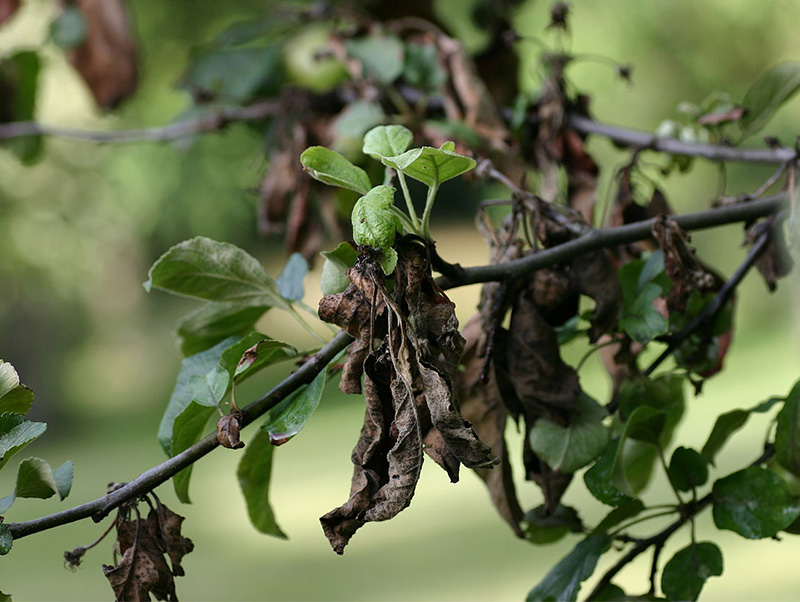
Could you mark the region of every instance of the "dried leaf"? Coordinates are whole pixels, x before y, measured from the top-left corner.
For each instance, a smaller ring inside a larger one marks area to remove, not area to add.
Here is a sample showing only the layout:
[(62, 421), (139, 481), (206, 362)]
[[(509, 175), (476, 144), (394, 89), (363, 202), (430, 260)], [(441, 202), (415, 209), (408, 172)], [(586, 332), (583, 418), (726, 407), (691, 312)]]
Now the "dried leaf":
[(766, 248), (756, 262), (756, 266), (765, 281), (769, 290), (774, 291), (777, 286), (777, 279), (784, 277), (790, 273), (794, 263), (788, 249), (784, 231), (782, 227), (773, 227), (762, 222), (751, 227), (747, 234), (747, 241), (753, 244), (765, 227), (771, 227), (768, 244)]
[(239, 412), (232, 412), (232, 413), (221, 416), (217, 422), (216, 429), (218, 442), (224, 447), (231, 449), (239, 449), (243, 448), (245, 444), (240, 439), (240, 422), (241, 416)]
[(69, 60), (86, 82), (97, 104), (104, 109), (113, 109), (137, 90), (138, 82), (137, 51), (126, 11), (122, 0), (75, 0), (75, 4), (85, 16), (88, 26), (88, 33), (85, 41), (68, 53)]
[(610, 254), (605, 249), (596, 252), (584, 254), (574, 259), (571, 265), (571, 274), (577, 291), (595, 300), (595, 307), (589, 331), (589, 339), (591, 343), (596, 343), (600, 336), (614, 331), (622, 306), (622, 292)]
[[(181, 563), (182, 557), (193, 551), (194, 545), (191, 540), (181, 534), (182, 524), (185, 518), (172, 511), (157, 498), (155, 518), (158, 528), (157, 532), (159, 541), (169, 557), (171, 562), (173, 575), (182, 577), (185, 573)], [(153, 521), (153, 514), (152, 510), (147, 520)]]

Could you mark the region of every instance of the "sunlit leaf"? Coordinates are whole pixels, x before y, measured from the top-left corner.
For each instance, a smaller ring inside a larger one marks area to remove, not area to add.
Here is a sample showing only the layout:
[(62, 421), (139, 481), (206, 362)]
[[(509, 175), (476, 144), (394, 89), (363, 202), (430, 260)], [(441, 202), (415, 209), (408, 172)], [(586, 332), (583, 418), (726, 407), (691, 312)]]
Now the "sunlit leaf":
[(32, 422), (27, 420), (22, 416), (15, 413), (7, 412), (0, 415), (0, 468), (6, 465), (10, 459), (12, 457), (31, 442), (43, 434), (47, 427), (46, 423)]
[(766, 123), (783, 104), (795, 95), (800, 87), (800, 63), (786, 62), (771, 68), (752, 84), (746, 93), (742, 101), (745, 113), (741, 120), (743, 138), (753, 134), (763, 127)]
[(791, 524), (800, 514), (800, 500), (792, 494), (784, 480), (773, 472), (759, 467), (748, 467), (716, 481), (713, 487), (713, 516), (716, 526), (721, 529), (731, 530), (749, 539), (756, 539), (774, 536), (778, 532)]
[(601, 555), (610, 548), (613, 538), (603, 535), (591, 535), (577, 544), (573, 550), (553, 567), (542, 581), (527, 596), (527, 602), (555, 600), (564, 601), (576, 601), (582, 582), (591, 576)]
[(421, 181), (429, 187), (440, 184), (473, 169), (477, 165), (473, 159), (456, 153), (451, 150), (447, 150), (427, 147), (412, 149), (400, 155), (391, 157), (383, 157), (382, 161), (386, 165), (395, 169), (414, 179)]
[(21, 384), (17, 372), (11, 364), (0, 360), (0, 414), (8, 412), (24, 415), (29, 411), (34, 399), (34, 394), (31, 389)]
[(269, 491), (274, 450), (274, 446), (270, 442), (270, 436), (260, 429), (246, 446), (237, 470), (237, 477), (246, 501), (249, 516), (254, 526), (261, 532), (284, 539), (288, 538), (277, 524), (269, 499)]
[(413, 141), (413, 133), (407, 128), (401, 125), (389, 125), (387, 126), (378, 126), (368, 131), (364, 137), (362, 149), (363, 153), (372, 157), (377, 160), (381, 160), (384, 157), (393, 157), (401, 154), (406, 151)]
[(705, 583), (709, 577), (722, 575), (723, 569), (723, 561), (722, 554), (718, 546), (710, 542), (700, 542), (696, 544), (692, 544), (676, 553), (665, 566), (663, 570), (661, 584), (662, 590), (669, 600), (692, 601), (697, 599)]
[(306, 171), (314, 178), (326, 184), (352, 190), (364, 195), (373, 187), (365, 170), (354, 165), (347, 159), (337, 152), (321, 146), (313, 146), (306, 149), (301, 155), (300, 160)]

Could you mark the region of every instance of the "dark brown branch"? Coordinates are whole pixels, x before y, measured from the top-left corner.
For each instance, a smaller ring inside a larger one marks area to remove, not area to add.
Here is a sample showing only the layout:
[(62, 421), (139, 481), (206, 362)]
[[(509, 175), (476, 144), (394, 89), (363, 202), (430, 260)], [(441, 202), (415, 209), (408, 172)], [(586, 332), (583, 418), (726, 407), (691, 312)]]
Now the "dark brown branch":
[[(186, 450), (143, 473), (133, 481), (107, 495), (88, 503), (47, 516), (29, 521), (6, 524), (12, 535), (16, 539), (90, 517), (98, 521), (124, 502), (134, 499), (150, 491), (167, 481), (181, 470), (209, 453), (219, 445), (215, 434), (211, 434)], [(340, 332), (314, 356), (264, 396), (242, 409), (242, 427), (250, 424), (302, 385), (310, 382), (341, 351), (352, 341), (351, 337), (344, 332)]]
[(243, 107), (226, 107), (204, 116), (179, 122), (161, 127), (108, 131), (88, 130), (51, 125), (34, 122), (16, 122), (0, 124), (0, 139), (8, 139), (39, 135), (64, 138), (99, 143), (119, 143), (168, 141), (194, 135), (222, 130), (232, 123), (256, 121), (279, 114), (281, 105), (279, 101), (273, 99)]

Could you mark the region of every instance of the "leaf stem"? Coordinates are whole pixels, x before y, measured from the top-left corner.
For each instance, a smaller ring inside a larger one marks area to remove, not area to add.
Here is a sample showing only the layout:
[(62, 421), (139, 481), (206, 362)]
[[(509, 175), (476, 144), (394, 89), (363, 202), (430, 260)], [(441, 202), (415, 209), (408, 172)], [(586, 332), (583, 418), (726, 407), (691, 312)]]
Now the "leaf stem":
[(413, 203), (404, 174), (398, 170), (397, 172), (398, 180), (405, 199), (410, 219), (413, 225), (413, 232), (417, 234), (421, 234), (420, 226), (420, 222), (415, 209)]
[[(424, 211), (422, 219), (422, 236), (429, 241), (431, 239), (430, 232), (430, 218), (435, 198), (437, 194), (439, 186), (438, 177), (438, 173), (433, 185), (429, 187)], [(433, 169), (437, 169), (436, 164)]]

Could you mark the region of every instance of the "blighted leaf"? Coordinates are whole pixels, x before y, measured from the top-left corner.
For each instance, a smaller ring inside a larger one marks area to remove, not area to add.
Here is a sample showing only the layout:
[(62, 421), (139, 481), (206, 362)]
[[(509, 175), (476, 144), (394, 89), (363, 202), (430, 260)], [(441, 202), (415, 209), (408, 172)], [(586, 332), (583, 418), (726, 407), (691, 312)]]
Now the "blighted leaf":
[(177, 331), (181, 344), (181, 350), (184, 356), (190, 356), (206, 350), (229, 337), (243, 335), (252, 330), (254, 325), (270, 307), (258, 299), (254, 299), (252, 303), (239, 301), (219, 302), (211, 302), (205, 304), (193, 312), (185, 316), (178, 322)]
[(661, 586), (662, 590), (669, 600), (692, 601), (697, 599), (707, 579), (712, 576), (720, 576), (723, 571), (723, 561), (722, 554), (718, 546), (710, 542), (699, 542), (691, 545), (677, 552), (664, 567), (662, 574)]
[(689, 491), (705, 484), (708, 479), (709, 472), (707, 463), (703, 456), (694, 449), (683, 447), (677, 447), (673, 453), (668, 468), (668, 476), (673, 485), (680, 491)]
[[(206, 430), (209, 419), (216, 411), (215, 406), (202, 405), (192, 400), (175, 419), (172, 428), (172, 434), (170, 444), (171, 456), (175, 456), (198, 442)], [(193, 465), (189, 465), (173, 477), (173, 483), (178, 499), (184, 503), (191, 503), (188, 493), (189, 484), (191, 477)]]
[(358, 245), (366, 245), (382, 249), (390, 247), (394, 242), (397, 225), (396, 216), (389, 210), (394, 202), (395, 187), (381, 185), (374, 188), (357, 200), (352, 212), (353, 238)]
[(614, 527), (626, 520), (634, 517), (640, 514), (645, 508), (644, 504), (641, 500), (626, 498), (619, 506), (610, 511), (607, 515), (597, 526), (592, 532), (595, 534), (607, 533)]
[(381, 160), (384, 157), (393, 157), (401, 154), (406, 151), (413, 141), (413, 133), (407, 128), (401, 125), (389, 125), (387, 126), (378, 126), (368, 131), (364, 137), (362, 151), (363, 153), (372, 157), (377, 160)]
[(162, 545), (162, 549), (166, 552), (170, 559), (173, 575), (180, 576), (185, 574), (181, 562), (184, 556), (194, 550), (194, 544), (190, 539), (182, 535), (181, 531), (184, 517), (173, 512), (156, 497), (156, 505), (155, 514), (152, 510), (148, 516), (149, 527), (157, 526), (156, 532), (157, 538)]
[(421, 44), (411, 43), (406, 46), (406, 54), (403, 72), (403, 79), (411, 86), (432, 92), (436, 92), (448, 80), (448, 73), (441, 67), (436, 45), (432, 43)]
[(702, 455), (708, 463), (714, 465), (714, 460), (717, 454), (733, 434), (742, 428), (747, 421), (751, 413), (762, 413), (766, 412), (783, 399), (779, 398), (770, 398), (770, 399), (754, 407), (747, 410), (739, 409), (724, 413), (718, 416), (708, 438), (701, 451)]
[(34, 399), (34, 393), (30, 388), (21, 384), (17, 372), (11, 364), (0, 360), (0, 414), (8, 412), (24, 415), (29, 411)]
[(224, 447), (231, 449), (240, 449), (246, 445), (240, 440), (241, 418), (241, 414), (237, 412), (234, 412), (221, 416), (218, 420), (216, 425), (218, 442)]
[(347, 275), (347, 270), (355, 264), (358, 253), (349, 242), (341, 242), (334, 250), (321, 253), (325, 258), (320, 279), (320, 285), (323, 295), (330, 295), (344, 291), (351, 282)]
[(104, 109), (113, 109), (137, 90), (138, 82), (137, 51), (123, 0), (75, 0), (74, 6), (80, 10), (88, 25), (88, 32), (83, 43), (73, 48), (68, 54), (69, 60), (87, 84), (97, 104)]
[(532, 448), (551, 468), (567, 473), (571, 473), (587, 465), (597, 458), (606, 446), (609, 439), (609, 431), (601, 422), (607, 415), (604, 409), (586, 394), (582, 394), (576, 401), (577, 413), (568, 425), (564, 426), (546, 418), (540, 418), (529, 432), (529, 441)]
[(13, 537), (10, 531), (6, 525), (0, 522), (0, 556), (5, 555), (9, 553), (13, 545)]
[(614, 483), (613, 477), (615, 464), (620, 451), (620, 446), (624, 442), (624, 438), (615, 438), (607, 447), (594, 466), (584, 473), (584, 481), (591, 494), (602, 503), (613, 506), (617, 506), (631, 500), (631, 497), (620, 491)]
[(16, 496), (20, 498), (31, 498), (46, 499), (58, 492), (58, 487), (55, 480), (52, 469), (46, 461), (38, 458), (28, 458), (20, 463), (18, 471), (15, 492)]
[[(38, 82), (41, 65), (39, 55), (33, 51), (20, 51), (0, 61), (0, 123), (23, 121), (30, 121), (34, 119), (38, 93)], [(31, 164), (40, 157), (44, 146), (42, 136), (27, 136), (3, 141), (2, 147), (10, 150), (25, 164)]]
[(290, 301), (302, 301), (304, 294), (304, 289), (303, 282), (309, 268), (308, 261), (299, 253), (292, 253), (282, 271), (276, 281), (281, 296)]
[(359, 61), (363, 65), (364, 75), (385, 84), (390, 84), (402, 73), (404, 60), (404, 45), (399, 38), (391, 34), (376, 32), (363, 37), (347, 40), (346, 48), (349, 55)]
[(310, 384), (283, 401), (269, 411), (261, 428), (269, 435), (269, 441), (274, 445), (281, 445), (296, 435), (305, 425), (317, 409), (325, 386), (327, 370), (323, 368)]
[(713, 516), (716, 526), (721, 529), (731, 530), (749, 539), (757, 539), (774, 536), (778, 532), (791, 524), (800, 514), (800, 500), (792, 494), (784, 480), (775, 473), (760, 467), (748, 467), (716, 481), (713, 487)]
[(256, 259), (235, 245), (215, 241), (205, 237), (195, 237), (172, 247), (157, 260), (150, 269), (145, 288), (149, 291), (155, 288), (179, 295), (215, 301), (242, 301), (249, 305), (256, 304), (287, 309), (289, 304), (281, 297), (275, 282)]
[(170, 456), (174, 455), (172, 446), (173, 434), (173, 423), (192, 401), (193, 397), (193, 390), (191, 382), (193, 377), (199, 377), (203, 378), (216, 367), (224, 351), (239, 341), (241, 337), (230, 337), (207, 350), (188, 357), (183, 360), (173, 391), (162, 418), (158, 432), (158, 439), (166, 453)]
[(383, 157), (382, 161), (386, 165), (399, 171), (410, 177), (420, 181), (430, 187), (437, 186), (446, 181), (471, 170), (476, 166), (475, 160), (450, 150), (446, 150), (441, 148), (421, 147), (393, 157)]
[[(297, 350), (292, 346), (254, 332), (259, 337), (256, 343), (239, 354), (238, 359), (233, 357), (238, 349), (230, 348), (223, 353), (220, 364), (228, 370), (228, 360), (234, 360), (232, 375), (237, 383), (249, 376), (270, 365), (297, 356)], [(246, 340), (250, 342), (249, 336)]]
[(363, 195), (368, 193), (372, 187), (369, 177), (364, 170), (354, 165), (342, 155), (337, 152), (321, 146), (312, 146), (304, 151), (301, 155), (300, 160), (305, 170), (315, 179), (332, 186), (336, 186), (355, 191)]
[(283, 79), (283, 66), (281, 49), (275, 45), (239, 48), (213, 48), (200, 53), (191, 58), (188, 70), (181, 83), (198, 101), (217, 101), (235, 103), (243, 103), (260, 96), (273, 96), (277, 94)]
[(559, 561), (557, 565), (551, 569), (545, 578), (528, 595), (526, 599), (529, 602), (554, 600), (563, 601), (576, 601), (582, 582), (591, 576), (601, 555), (608, 550), (614, 538), (604, 535), (591, 535), (577, 544), (569, 554)]
[(779, 464), (796, 476), (800, 476), (800, 382), (798, 382), (786, 398), (784, 405), (777, 417), (777, 424), (775, 436), (775, 444), (776, 458)]
[(237, 477), (246, 501), (250, 519), (254, 526), (261, 532), (284, 539), (288, 538), (277, 524), (269, 499), (269, 493), (274, 447), (268, 434), (264, 430), (259, 430), (247, 445), (237, 470)]
[(50, 36), (52, 41), (58, 46), (64, 49), (70, 49), (81, 44), (85, 41), (88, 34), (88, 23), (81, 10), (78, 6), (72, 5), (67, 5), (50, 25)]
[(745, 113), (740, 122), (742, 127), (742, 135), (744, 139), (753, 134), (763, 127), (766, 123), (783, 104), (796, 94), (800, 85), (800, 63), (786, 62), (771, 68), (750, 86), (741, 103), (745, 109)]
[(0, 469), (7, 463), (11, 457), (31, 442), (43, 434), (47, 427), (46, 423), (30, 422), (20, 415), (15, 413), (7, 412), (0, 414)]
[(539, 506), (529, 511), (524, 515), (526, 539), (536, 544), (542, 545), (558, 541), (570, 532), (580, 533), (583, 529), (583, 525), (575, 508), (559, 504), (553, 512), (549, 513), (544, 505)]

